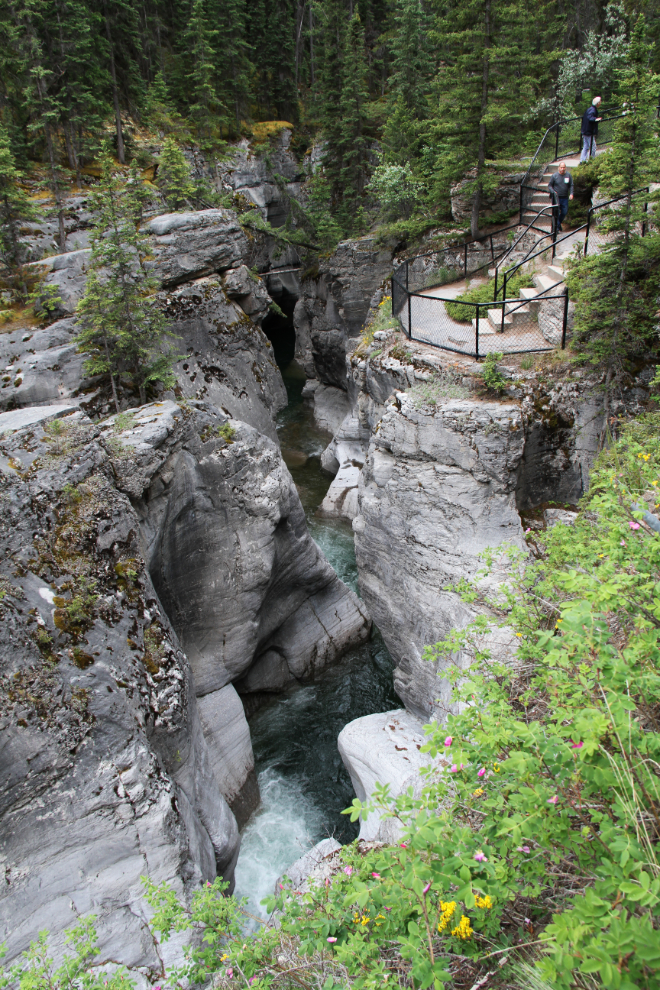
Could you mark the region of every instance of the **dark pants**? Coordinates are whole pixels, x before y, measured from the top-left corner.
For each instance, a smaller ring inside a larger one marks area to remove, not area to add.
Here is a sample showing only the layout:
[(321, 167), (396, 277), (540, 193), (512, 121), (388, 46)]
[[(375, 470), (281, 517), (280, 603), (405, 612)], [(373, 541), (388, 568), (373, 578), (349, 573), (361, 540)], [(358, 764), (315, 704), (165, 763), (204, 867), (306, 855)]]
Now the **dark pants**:
[(562, 230), (562, 223), (568, 212), (568, 207), (569, 201), (568, 197), (558, 197), (557, 227), (558, 232)]

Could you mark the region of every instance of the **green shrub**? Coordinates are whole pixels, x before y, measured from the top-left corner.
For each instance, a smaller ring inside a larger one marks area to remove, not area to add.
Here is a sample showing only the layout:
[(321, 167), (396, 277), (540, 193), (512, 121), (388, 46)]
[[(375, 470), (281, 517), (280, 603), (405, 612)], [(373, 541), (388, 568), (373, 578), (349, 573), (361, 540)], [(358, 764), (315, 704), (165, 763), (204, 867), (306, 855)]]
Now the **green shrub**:
[(497, 362), (501, 360), (504, 355), (500, 352), (489, 352), (484, 361), (482, 375), (484, 384), (487, 389), (495, 391), (499, 393), (503, 392), (507, 385), (507, 381), (497, 367)]
[[(488, 282), (469, 288), (452, 302), (445, 302), (445, 309), (450, 318), (458, 322), (469, 323), (476, 316), (475, 307), (461, 305), (460, 302), (487, 303), (494, 301), (495, 280), (489, 280)], [(533, 275), (520, 271), (507, 282), (507, 299), (517, 299), (522, 288), (533, 286)], [(497, 283), (501, 286), (501, 277)]]

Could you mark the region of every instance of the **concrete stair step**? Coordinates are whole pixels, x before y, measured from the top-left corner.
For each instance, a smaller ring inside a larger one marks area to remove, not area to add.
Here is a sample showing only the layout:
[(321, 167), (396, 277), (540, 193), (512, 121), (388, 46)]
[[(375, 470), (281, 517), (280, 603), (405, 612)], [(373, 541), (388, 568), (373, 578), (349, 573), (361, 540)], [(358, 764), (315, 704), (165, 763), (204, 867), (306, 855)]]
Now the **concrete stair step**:
[(501, 330), (502, 326), (506, 329), (512, 327), (514, 322), (511, 316), (504, 314), (504, 320), (502, 321), (502, 309), (488, 309), (488, 321), (493, 328), (497, 332)]
[(521, 304), (518, 302), (507, 302), (505, 305), (505, 310), (506, 314), (510, 314), (515, 322), (519, 322), (524, 319), (525, 319), (530, 315), (531, 311), (529, 304)]
[(560, 284), (560, 280), (551, 276), (537, 274), (533, 276), (534, 285), (542, 292), (546, 292), (554, 287), (558, 286)]
[(547, 271), (550, 275), (554, 276), (556, 275), (559, 279), (563, 281), (565, 277), (565, 274), (563, 270), (563, 266), (557, 263), (557, 259), (554, 259), (553, 264), (547, 266)]
[(540, 302), (538, 295), (537, 289), (529, 287), (530, 288), (524, 288), (520, 290), (520, 296), (528, 301), (527, 305), (530, 307), (530, 311), (533, 312), (539, 308)]
[[(497, 331), (491, 324), (489, 321), (480, 318), (479, 323), (479, 336), (494, 335)], [(477, 323), (476, 317), (471, 321), (474, 328), (476, 329)], [(499, 324), (498, 327), (499, 330)]]

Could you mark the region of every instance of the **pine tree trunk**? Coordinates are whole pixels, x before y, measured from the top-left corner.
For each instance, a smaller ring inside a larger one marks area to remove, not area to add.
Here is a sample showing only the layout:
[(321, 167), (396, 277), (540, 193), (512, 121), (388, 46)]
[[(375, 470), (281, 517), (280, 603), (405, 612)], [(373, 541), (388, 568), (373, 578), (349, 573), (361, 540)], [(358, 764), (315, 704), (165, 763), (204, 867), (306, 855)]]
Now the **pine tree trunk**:
[(300, 54), (300, 44), (302, 33), (302, 28), (304, 20), (305, 6), (305, 0), (298, 0), (296, 19), (296, 34), (295, 57), (295, 91), (297, 96), (298, 90)]
[(114, 53), (109, 21), (105, 4), (104, 5), (104, 13), (107, 39), (109, 44), (111, 76), (112, 81), (113, 101), (116, 121), (117, 147), (118, 159), (121, 164), (125, 164), (125, 156), (123, 136), (122, 132), (121, 119)]
[(482, 87), (477, 170), (477, 183), (473, 199), (471, 223), (471, 231), (472, 237), (477, 237), (479, 232), (479, 215), (481, 207), (483, 188), (483, 176), (485, 160), (486, 140), (486, 127), (484, 118), (488, 105), (489, 65), (489, 51), (491, 40), (491, 25), (490, 21), (491, 5), (491, 0), (485, 0), (484, 13), (484, 50), (482, 62)]
[(315, 79), (314, 62), (313, 32), (313, 16), (312, 5), (310, 2), (309, 9), (309, 33), (310, 55), (310, 76), (311, 84), (314, 84)]

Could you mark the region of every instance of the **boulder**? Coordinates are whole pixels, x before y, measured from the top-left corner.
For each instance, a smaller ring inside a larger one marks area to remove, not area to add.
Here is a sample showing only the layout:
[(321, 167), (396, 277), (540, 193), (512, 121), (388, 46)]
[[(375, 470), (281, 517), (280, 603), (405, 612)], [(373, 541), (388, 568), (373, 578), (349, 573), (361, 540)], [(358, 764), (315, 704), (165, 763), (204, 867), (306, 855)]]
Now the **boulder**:
[[(419, 797), (424, 781), (419, 773), (433, 762), (430, 756), (419, 751), (426, 742), (423, 722), (404, 709), (361, 717), (347, 724), (338, 736), (339, 752), (348, 771), (357, 797), (363, 804), (375, 796), (376, 784), (389, 785), (391, 798), (395, 798), (412, 788), (414, 796)], [(396, 842), (401, 834), (402, 824), (398, 819), (372, 810), (361, 822), (359, 838), (366, 841)]]
[(275, 894), (279, 893), (281, 884), (286, 876), (291, 883), (291, 888), (297, 891), (304, 892), (308, 889), (310, 880), (319, 881), (331, 876), (336, 854), (343, 847), (333, 838), (327, 838), (318, 842), (306, 853), (292, 864), (278, 880), (275, 885)]
[(240, 266), (248, 255), (248, 241), (235, 213), (225, 209), (210, 209), (194, 212), (165, 214), (152, 219), (146, 227), (152, 238), (152, 249), (155, 257), (153, 263), (154, 273), (164, 287), (171, 287), (200, 277)]
[(243, 265), (238, 268), (230, 270), (223, 279), (224, 290), (228, 298), (237, 300), (245, 314), (256, 323), (260, 323), (268, 312), (272, 301), (262, 281), (254, 276), (247, 266)]

